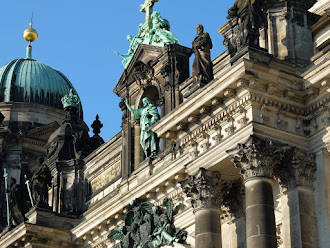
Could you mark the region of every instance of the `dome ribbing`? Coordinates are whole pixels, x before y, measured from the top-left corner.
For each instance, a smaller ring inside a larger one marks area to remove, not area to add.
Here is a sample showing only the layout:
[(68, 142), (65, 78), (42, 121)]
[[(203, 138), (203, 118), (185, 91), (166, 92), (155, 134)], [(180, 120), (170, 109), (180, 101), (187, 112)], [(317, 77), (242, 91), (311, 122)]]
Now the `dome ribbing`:
[[(4, 66), (0, 67), (0, 100), (3, 102), (20, 102), (35, 103), (54, 107), (59, 109), (63, 109), (61, 98), (69, 93), (72, 87), (74, 94), (78, 95), (71, 83), (62, 73), (55, 69), (30, 58), (25, 59), (16, 59)], [(80, 114), (80, 118), (82, 118), (82, 109), (80, 104), (79, 110)]]

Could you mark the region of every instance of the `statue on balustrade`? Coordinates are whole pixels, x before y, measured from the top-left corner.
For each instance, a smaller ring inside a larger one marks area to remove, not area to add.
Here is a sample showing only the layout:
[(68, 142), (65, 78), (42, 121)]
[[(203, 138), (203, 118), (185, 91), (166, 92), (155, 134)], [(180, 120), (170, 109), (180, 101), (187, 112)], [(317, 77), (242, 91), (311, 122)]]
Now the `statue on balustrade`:
[(133, 114), (135, 120), (140, 120), (140, 143), (145, 154), (146, 158), (155, 157), (159, 152), (159, 139), (156, 134), (151, 131), (151, 126), (157, 122), (160, 118), (157, 107), (153, 105), (147, 97), (142, 98), (143, 108), (139, 109), (134, 109), (129, 105), (127, 97), (124, 101), (127, 107)]
[(210, 81), (214, 78), (213, 73), (213, 64), (211, 60), (210, 51), (213, 47), (211, 39), (208, 33), (204, 33), (204, 27), (200, 24), (198, 24), (196, 28), (197, 30), (197, 35), (194, 40), (192, 44), (192, 46), (195, 56), (192, 67), (192, 73), (194, 78), (196, 82), (208, 83)]

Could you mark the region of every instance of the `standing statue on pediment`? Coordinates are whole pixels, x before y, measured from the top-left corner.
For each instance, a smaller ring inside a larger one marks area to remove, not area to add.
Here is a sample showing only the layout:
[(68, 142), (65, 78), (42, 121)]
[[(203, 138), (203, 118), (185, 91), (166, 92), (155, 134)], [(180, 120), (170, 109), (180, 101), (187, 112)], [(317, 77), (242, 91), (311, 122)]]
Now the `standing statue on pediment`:
[(237, 42), (238, 50), (243, 47), (248, 45), (249, 46), (259, 46), (259, 29), (262, 25), (262, 13), (260, 4), (260, 0), (237, 0), (234, 4), (228, 11), (228, 19), (235, 18), (235, 16), (238, 20), (238, 24), (239, 36)]
[(156, 134), (151, 131), (151, 126), (157, 122), (160, 118), (157, 107), (153, 105), (147, 97), (142, 98), (143, 108), (139, 109), (134, 109), (129, 105), (127, 97), (124, 101), (127, 107), (133, 114), (135, 120), (140, 120), (140, 143), (145, 154), (146, 158), (155, 157), (159, 152), (159, 139)]
[(213, 45), (210, 37), (208, 33), (204, 33), (204, 29), (203, 25), (199, 24), (198, 24), (196, 28), (197, 32), (197, 36), (195, 38), (192, 44), (193, 52), (194, 50), (195, 58), (192, 67), (192, 73), (194, 77), (195, 81), (199, 82), (206, 83), (210, 81), (214, 78), (213, 73), (213, 64), (211, 60), (210, 51), (212, 49)]

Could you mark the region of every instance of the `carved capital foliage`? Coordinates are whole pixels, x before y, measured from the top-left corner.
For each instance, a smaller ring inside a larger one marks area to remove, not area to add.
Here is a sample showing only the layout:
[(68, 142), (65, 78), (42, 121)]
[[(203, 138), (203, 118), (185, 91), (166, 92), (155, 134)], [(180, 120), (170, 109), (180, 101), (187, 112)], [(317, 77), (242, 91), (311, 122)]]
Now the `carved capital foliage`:
[(251, 136), (246, 142), (242, 144), (238, 144), (236, 148), (226, 151), (229, 155), (231, 160), (235, 165), (236, 167), (241, 169), (241, 173), (245, 179), (253, 177), (272, 177), (272, 168), (277, 165), (281, 164), (286, 152), (286, 146), (278, 144), (270, 140), (264, 140), (255, 136)]
[(233, 183), (231, 188), (227, 195), (225, 196), (222, 204), (227, 210), (227, 211), (230, 215), (231, 219), (243, 217), (245, 215), (244, 202), (244, 194), (245, 194), (244, 190), (244, 186), (241, 179), (240, 179), (234, 182), (233, 182)]
[(191, 200), (192, 207), (196, 210), (200, 208), (204, 208), (211, 207), (220, 208), (223, 202), (224, 198), (229, 191), (231, 187), (231, 182), (220, 180), (220, 172), (209, 171), (203, 168), (200, 168), (197, 174), (192, 176), (185, 180), (180, 182), (183, 191)]
[(241, 169), (241, 173), (245, 179), (253, 177), (273, 177), (278, 180), (283, 189), (289, 189), (296, 186), (301, 186), (312, 187), (315, 179), (314, 175), (316, 170), (315, 154), (304, 151), (297, 148), (282, 144), (276, 143), (270, 140), (264, 140), (255, 136), (251, 136), (248, 141), (243, 144), (238, 144), (237, 147), (231, 150), (227, 151), (232, 161), (236, 167)]
[(289, 189), (296, 186), (301, 186), (312, 187), (315, 180), (316, 163), (315, 158), (315, 154), (306, 152), (297, 148), (293, 147), (288, 152), (288, 156), (283, 162), (283, 163), (278, 165), (273, 168), (273, 172), (274, 176), (279, 182), (283, 189)]

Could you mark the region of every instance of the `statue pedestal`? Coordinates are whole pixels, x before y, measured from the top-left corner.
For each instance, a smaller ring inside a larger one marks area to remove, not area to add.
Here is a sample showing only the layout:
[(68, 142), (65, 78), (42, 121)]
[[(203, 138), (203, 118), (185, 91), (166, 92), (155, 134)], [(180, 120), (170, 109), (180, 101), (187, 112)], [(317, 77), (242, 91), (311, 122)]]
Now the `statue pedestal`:
[(44, 209), (40, 209), (36, 207), (34, 207), (25, 215), (28, 220), (27, 223), (33, 224), (46, 227), (58, 229), (64, 229), (69, 230), (76, 226), (79, 222), (79, 220), (58, 215), (50, 210)]
[(183, 98), (187, 98), (197, 91), (199, 89), (206, 85), (201, 81), (197, 81), (193, 78), (195, 77), (192, 77), (188, 79), (180, 86), (181, 93), (182, 91)]

